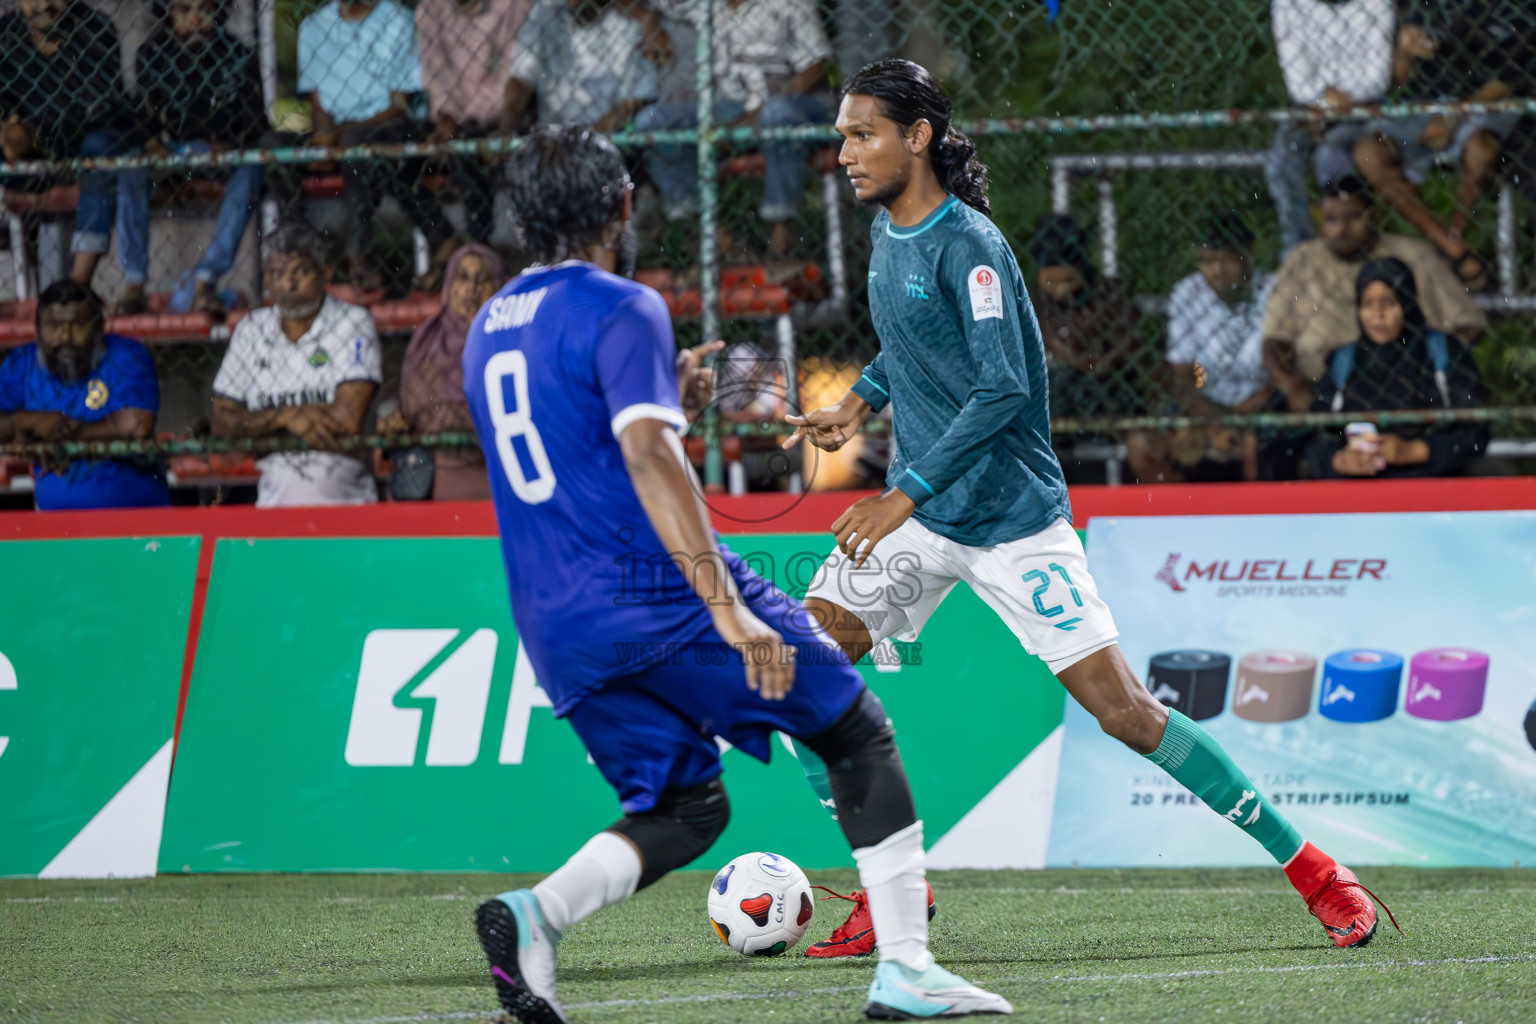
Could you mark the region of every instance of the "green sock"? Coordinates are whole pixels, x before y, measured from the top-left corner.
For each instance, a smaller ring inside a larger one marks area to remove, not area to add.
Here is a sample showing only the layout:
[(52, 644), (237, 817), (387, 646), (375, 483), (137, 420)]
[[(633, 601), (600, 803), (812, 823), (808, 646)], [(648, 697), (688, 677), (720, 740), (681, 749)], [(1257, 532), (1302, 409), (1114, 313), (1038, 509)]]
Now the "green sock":
[(1169, 709), (1166, 730), (1158, 748), (1145, 757), (1162, 768), (1214, 810), (1253, 837), (1282, 865), (1292, 858), (1304, 843), (1301, 835), (1263, 796), (1220, 746), (1204, 729), (1176, 710)]
[(819, 799), (823, 808), (828, 810), (833, 820), (837, 821), (837, 814), (826, 765), (822, 759), (797, 739), (792, 739), (796, 754), (805, 773), (807, 780)]

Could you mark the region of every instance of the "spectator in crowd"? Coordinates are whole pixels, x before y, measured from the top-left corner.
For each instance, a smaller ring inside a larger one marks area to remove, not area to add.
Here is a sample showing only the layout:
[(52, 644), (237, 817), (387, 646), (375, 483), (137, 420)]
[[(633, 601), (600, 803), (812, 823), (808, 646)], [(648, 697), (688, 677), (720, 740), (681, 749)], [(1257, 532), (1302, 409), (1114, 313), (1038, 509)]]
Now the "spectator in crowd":
[[(1199, 271), (1175, 283), (1169, 302), (1167, 365), (1174, 414), (1209, 416), (1260, 411), (1275, 393), (1262, 364), (1262, 322), (1273, 275), (1254, 271), (1252, 264), (1253, 233), (1234, 210), (1213, 216), (1199, 251)], [(1164, 482), (1253, 479), (1257, 477), (1257, 446), (1255, 432), (1226, 428), (1199, 427), (1168, 433), (1135, 432), (1127, 438), (1128, 456), (1134, 474), (1141, 482)]]
[[(154, 155), (200, 153), (258, 146), (266, 122), (260, 77), (255, 51), (228, 33), (223, 26), (228, 0), (169, 0), (166, 23), (139, 48), (137, 80), (154, 131), (144, 147)], [(170, 298), (170, 312), (180, 313), (195, 309), (221, 318), (226, 311), (217, 283), (232, 268), (242, 236), (260, 198), (262, 166), (239, 165), (229, 171), (213, 239), (192, 272), (185, 274)], [(129, 200), (145, 207), (134, 214), (134, 220), (148, 222), (148, 190), (131, 192)]]
[[(1388, 91), (1392, 69), (1396, 15), (1393, 0), (1272, 0), (1272, 29), (1281, 70), (1292, 103), (1326, 114), (1378, 101)], [(1354, 172), (1353, 147), (1365, 130), (1358, 120), (1304, 127), (1284, 125), (1277, 131), (1265, 170), (1267, 185), (1276, 205), (1284, 251), (1314, 236), (1308, 193), (1306, 166), (1310, 157), (1319, 184)]]
[[(348, 146), (422, 141), (422, 127), (409, 119), (409, 94), (423, 90), (413, 14), (394, 0), (332, 0), (301, 22), (298, 35), (299, 93), (312, 95), (315, 131), (311, 141), (318, 146)], [(440, 289), (446, 262), (457, 242), (452, 227), (423, 176), (424, 161), (418, 160), (363, 160), (345, 164), (346, 247), (351, 284), (363, 293), (384, 287), (383, 276), (368, 257), (369, 231), (382, 194), (392, 195), (426, 239), (432, 254), (430, 270), (413, 284), (427, 292)]]
[(1373, 204), (1367, 186), (1357, 178), (1348, 176), (1324, 185), (1321, 205), (1323, 237), (1298, 245), (1284, 259), (1267, 303), (1264, 324), (1264, 367), (1293, 410), (1305, 411), (1312, 406), (1315, 381), (1322, 377), (1331, 352), (1357, 337), (1353, 283), (1366, 260), (1395, 257), (1413, 269), (1423, 310), (1430, 327), (1472, 344), (1487, 330), (1487, 319), (1433, 247), (1421, 239), (1379, 233), (1373, 222)]
[(304, 440), (309, 450), (270, 454), (260, 459), (257, 507), (372, 503), (378, 498), (369, 466), (338, 451), (338, 439), (359, 433), (381, 380), (381, 354), (375, 325), (367, 309), (342, 302), (327, 294), (323, 239), (308, 224), (290, 223), (265, 239), (267, 296), (272, 305), (255, 310), (238, 323), (213, 385), (211, 424), (215, 435), (233, 439), (287, 434)]
[[(1450, 260), (1459, 279), (1474, 290), (1485, 290), (1491, 282), (1485, 265), (1461, 237), (1477, 201), (1491, 184), (1499, 163), (1501, 142), (1519, 118), (1518, 113), (1489, 113), (1450, 117), (1439, 115), (1373, 121), (1353, 149), (1358, 170), (1381, 196)], [(1508, 0), (1457, 0), (1453, 14), (1432, 34), (1421, 9), (1415, 9), (1410, 20), (1401, 26), (1393, 79), (1404, 86), (1405, 100), (1489, 102), (1531, 93), (1536, 52), (1536, 14)], [(1443, 223), (1425, 202), (1420, 189), (1430, 169), (1439, 158), (1457, 165), (1456, 208), (1448, 225)]]
[[(1318, 386), (1316, 410), (1339, 412), (1475, 408), (1483, 406), (1487, 392), (1471, 352), (1459, 339), (1431, 329), (1419, 304), (1413, 270), (1398, 258), (1369, 260), (1361, 269), (1355, 284), (1359, 339), (1332, 352), (1328, 371)], [(1393, 427), (1389, 433), (1379, 433), (1367, 423), (1323, 431), (1308, 447), (1307, 456), (1318, 477), (1415, 477), (1459, 475), (1486, 446), (1489, 432), (1486, 424), (1450, 424)]]
[[(417, 329), (405, 353), (400, 384), (400, 408), (392, 423), (381, 422), (380, 429), (424, 433), (463, 431), (473, 433), (474, 427), (465, 398), (462, 362), (467, 333), (477, 312), (504, 284), (508, 275), (498, 255), (486, 246), (471, 244), (457, 250), (449, 263), (440, 312)], [(456, 451), (439, 448), (431, 453), (432, 479), (430, 491), (422, 487), (420, 496), (440, 500), (479, 500), (491, 498), (485, 460), (478, 447)], [(404, 497), (397, 486), (396, 497)]]
[[(126, 121), (119, 36), (110, 19), (85, 4), (65, 0), (21, 0), (18, 8), (0, 17), (0, 149), (7, 161), (113, 157), (127, 154), (135, 143)], [(115, 220), (119, 230), (119, 260), (126, 285), (115, 312), (136, 313), (145, 310), (144, 288), (148, 269), (148, 232), (147, 205), (141, 218), (137, 203), (118, 204), (118, 188), (148, 195), (148, 172), (143, 168), (119, 171), (93, 171), (83, 174), (72, 249), (74, 256), (71, 278), (88, 286), (100, 259), (109, 248)], [(48, 182), (5, 180), (5, 208), (18, 214), (35, 208)]]
[[(825, 86), (832, 49), (822, 25), (820, 13), (810, 0), (720, 0), (714, 7), (716, 123), (773, 127), (826, 123), (832, 118), (830, 103), (818, 94)], [(767, 164), (760, 216), (769, 226), (769, 245), (775, 254), (787, 254), (793, 238), (792, 229), (809, 174), (806, 162), (810, 147), (802, 142), (770, 142), (762, 147)], [(646, 150), (649, 171), (665, 203), (669, 220), (691, 218), (697, 206), (697, 151), (691, 146), (663, 145)], [(634, 125), (640, 132), (697, 126), (697, 102), (661, 102), (641, 111)], [(663, 13), (686, 20), (700, 0), (661, 0)]]
[[(514, 42), (531, 6), (531, 0), (424, 0), (415, 12), (422, 80), (430, 103), (432, 126), (429, 143), (485, 138), (498, 132)], [(485, 243), (494, 231), (494, 170), (491, 162), (475, 156), (461, 156), (448, 160), (465, 210), (466, 232), (473, 241)]]
[(1069, 216), (1052, 214), (1043, 218), (1027, 249), (1036, 268), (1034, 304), (1047, 354), (1051, 416), (1088, 416), (1130, 412), (1141, 401), (1135, 384), (1122, 378), (1130, 366), (1137, 341), (1138, 313), (1123, 282), (1101, 276), (1088, 259), (1085, 233)]
[(647, 56), (647, 29), (658, 24), (631, 0), (538, 0), (517, 34), (504, 95), (501, 128), (508, 133), (531, 127), (525, 114), (533, 109), (540, 124), (574, 123), (589, 124), (606, 133), (625, 127), (637, 111), (657, 97), (659, 71), (656, 63)]
[[(37, 309), (38, 342), (14, 349), (0, 366), (0, 441), (116, 441), (152, 439), (159, 406), (159, 390), (154, 364), (146, 348), (135, 340), (105, 333), (105, 313), (102, 301), (88, 286), (68, 279), (51, 284), (40, 296)], [(76, 459), (61, 463), (45, 462), (35, 469), (37, 508), (45, 510), (169, 505), (168, 485), (158, 465), (146, 460), (119, 458), (115, 459)]]

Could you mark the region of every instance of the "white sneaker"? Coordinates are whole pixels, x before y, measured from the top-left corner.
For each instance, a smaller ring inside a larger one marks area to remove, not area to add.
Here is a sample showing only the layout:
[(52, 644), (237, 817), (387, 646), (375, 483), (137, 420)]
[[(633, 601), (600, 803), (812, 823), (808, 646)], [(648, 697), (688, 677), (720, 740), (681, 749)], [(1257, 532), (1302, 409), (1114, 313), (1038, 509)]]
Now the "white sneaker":
[(920, 973), (893, 961), (882, 961), (878, 966), (864, 1011), (868, 1018), (884, 1020), (906, 1020), (939, 1017), (956, 1017), (974, 1014), (1012, 1014), (1013, 1008), (1004, 998), (974, 986), (934, 963)]
[(491, 972), (500, 1003), (509, 1014), (523, 1024), (569, 1024), (555, 993), (555, 948), (560, 936), (546, 925), (536, 897), (529, 889), (505, 893), (481, 905), (476, 911), (476, 927), (480, 943), (490, 963)]

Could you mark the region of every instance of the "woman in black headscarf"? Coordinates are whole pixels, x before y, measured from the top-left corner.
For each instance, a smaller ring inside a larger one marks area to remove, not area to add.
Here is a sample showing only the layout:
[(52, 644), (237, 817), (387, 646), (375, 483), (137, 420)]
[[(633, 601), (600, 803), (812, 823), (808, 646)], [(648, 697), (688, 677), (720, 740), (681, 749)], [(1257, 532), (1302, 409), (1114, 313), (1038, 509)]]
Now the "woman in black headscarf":
[[(1356, 287), (1359, 339), (1335, 352), (1319, 388), (1315, 411), (1390, 411), (1482, 407), (1488, 394), (1471, 352), (1458, 338), (1430, 330), (1418, 301), (1413, 270), (1396, 258), (1369, 260), (1358, 274)], [(1392, 426), (1390, 433), (1375, 433), (1363, 427), (1348, 432), (1335, 428), (1322, 432), (1308, 447), (1308, 457), (1318, 477), (1420, 477), (1458, 475), (1487, 446), (1488, 428), (1482, 424)]]

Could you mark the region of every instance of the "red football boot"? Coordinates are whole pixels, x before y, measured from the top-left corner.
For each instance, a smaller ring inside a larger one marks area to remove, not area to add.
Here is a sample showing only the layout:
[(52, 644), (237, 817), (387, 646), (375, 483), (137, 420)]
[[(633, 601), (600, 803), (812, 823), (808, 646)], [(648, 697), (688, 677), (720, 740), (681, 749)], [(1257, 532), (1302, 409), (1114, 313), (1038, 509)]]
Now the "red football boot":
[[(824, 901), (833, 898), (848, 900), (856, 904), (849, 916), (827, 939), (812, 945), (805, 950), (805, 956), (819, 958), (831, 958), (869, 955), (876, 949), (876, 938), (865, 892), (857, 889), (852, 895), (843, 895), (821, 886), (812, 886), (830, 894), (820, 899)], [(932, 888), (928, 884), (927, 891), (928, 918), (930, 922), (936, 914), (936, 903)]]
[[(1371, 900), (1382, 902), (1360, 883), (1352, 871), (1321, 852), (1307, 842), (1284, 871), (1305, 899), (1308, 909), (1321, 923), (1331, 941), (1339, 948), (1363, 947), (1375, 936), (1379, 917)], [(1401, 932), (1390, 909), (1381, 903), (1394, 927)]]

